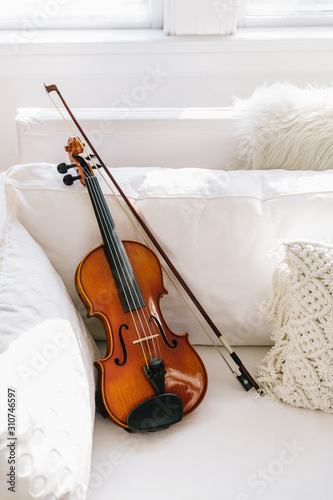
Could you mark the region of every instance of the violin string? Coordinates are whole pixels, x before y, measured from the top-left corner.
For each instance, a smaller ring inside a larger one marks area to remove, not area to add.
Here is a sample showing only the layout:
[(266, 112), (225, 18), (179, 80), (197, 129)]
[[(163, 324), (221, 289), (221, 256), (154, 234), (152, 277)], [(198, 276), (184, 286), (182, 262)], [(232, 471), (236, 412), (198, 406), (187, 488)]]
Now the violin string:
[[(120, 201), (119, 197), (108, 181), (103, 173), (101, 168), (97, 166), (92, 157), (87, 151), (78, 135), (73, 129), (70, 123), (63, 114), (48, 91), (47, 94), (67, 125), (74, 135), (79, 141), (88, 157), (99, 173), (121, 207), (141, 236), (149, 248), (151, 248), (151, 244), (146, 236), (134, 219), (128, 208)], [(191, 305), (165, 266), (161, 263), (162, 268), (192, 313), (203, 330), (209, 338), (213, 345), (225, 362), (232, 373), (237, 377), (237, 373), (233, 369), (228, 361), (225, 357), (206, 327), (200, 319)], [(222, 336), (218, 338), (230, 355), (233, 351), (229, 345)]]
[[(89, 180), (88, 183), (91, 187), (94, 193), (95, 198), (99, 205), (99, 210), (104, 220), (100, 220), (103, 224), (104, 231), (106, 230), (112, 245), (113, 249), (108, 245), (109, 250), (112, 252), (112, 256), (116, 266), (117, 273), (120, 278), (121, 284), (127, 303), (128, 307), (130, 307), (130, 302), (127, 296), (126, 290), (128, 290), (132, 302), (134, 302), (133, 297), (133, 292), (139, 303), (139, 299), (136, 288), (130, 286), (131, 280), (130, 271), (124, 256), (121, 251), (121, 247), (118, 245), (117, 240), (114, 240), (111, 235), (107, 218), (106, 208), (100, 198), (100, 194), (98, 188), (93, 184), (99, 182), (95, 176), (90, 179), (96, 179), (96, 181)], [(152, 332), (146, 316), (142, 307), (140, 307), (135, 310), (137, 313), (138, 319), (145, 337), (147, 336), (142, 320), (138, 312), (140, 309), (143, 313), (143, 318), (149, 331), (150, 336), (152, 336)], [(134, 319), (133, 310), (130, 310), (132, 318), (136, 328), (138, 339), (142, 340), (137, 326)], [(119, 271), (118, 265), (127, 272), (122, 274), (126, 283), (126, 287), (125, 287)], [(157, 354), (154, 338), (152, 340), (156, 358)], [(150, 350), (148, 340), (146, 340), (148, 349)]]

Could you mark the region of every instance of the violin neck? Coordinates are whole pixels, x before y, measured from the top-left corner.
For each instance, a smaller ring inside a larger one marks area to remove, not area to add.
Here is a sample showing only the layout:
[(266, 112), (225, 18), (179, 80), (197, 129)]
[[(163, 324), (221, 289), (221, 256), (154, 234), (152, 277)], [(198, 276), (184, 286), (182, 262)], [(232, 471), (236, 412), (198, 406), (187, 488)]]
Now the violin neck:
[(125, 312), (145, 306), (145, 302), (138, 284), (124, 247), (120, 238), (96, 175), (85, 179), (86, 184), (104, 244), (106, 253), (118, 291)]

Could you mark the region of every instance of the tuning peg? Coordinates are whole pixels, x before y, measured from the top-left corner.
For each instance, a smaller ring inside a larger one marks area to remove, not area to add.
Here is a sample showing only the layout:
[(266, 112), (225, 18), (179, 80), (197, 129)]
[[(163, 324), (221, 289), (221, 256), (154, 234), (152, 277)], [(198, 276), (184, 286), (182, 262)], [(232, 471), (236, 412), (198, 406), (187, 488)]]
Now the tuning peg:
[(73, 176), (70, 174), (63, 176), (63, 180), (64, 184), (68, 185), (72, 185), (74, 182), (75, 181), (81, 179), (81, 175), (75, 176)]
[(72, 168), (76, 166), (75, 164), (66, 165), (66, 163), (62, 163), (57, 166), (57, 168), (58, 172), (63, 174), (67, 172), (68, 170), (68, 169)]

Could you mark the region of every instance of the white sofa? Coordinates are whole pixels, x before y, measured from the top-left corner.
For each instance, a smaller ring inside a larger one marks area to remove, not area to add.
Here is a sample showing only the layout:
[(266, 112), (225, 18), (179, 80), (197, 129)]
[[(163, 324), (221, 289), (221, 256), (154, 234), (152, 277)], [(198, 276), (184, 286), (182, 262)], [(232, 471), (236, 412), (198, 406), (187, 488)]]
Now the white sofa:
[[(252, 375), (256, 376), (256, 365), (271, 347), (272, 324), (260, 318), (259, 304), (269, 292), (274, 269), (279, 261), (277, 246), (282, 239), (302, 239), (332, 242), (333, 181), (329, 172), (245, 171), (230, 171), (235, 121), (233, 108), (194, 110), (73, 110), (117, 179), (218, 325)], [(268, 396), (258, 397), (254, 390), (246, 392), (234, 377), (204, 333), (180, 302), (167, 279), (171, 300), (165, 299), (165, 316), (175, 333), (188, 332), (205, 364), (208, 374), (208, 391), (202, 404), (191, 414), (170, 428), (153, 433), (128, 434), (98, 413), (95, 418), (90, 471), (86, 467), (81, 478), (82, 496), (66, 485), (62, 497), (57, 489), (50, 498), (102, 500), (112, 497), (121, 499), (200, 500), (282, 500), (331, 499), (333, 486), (331, 468), (333, 456), (331, 444), (333, 433), (330, 414), (297, 407), (273, 400)], [(18, 165), (8, 170), (6, 178), (7, 207), (40, 245), (63, 280), (80, 313), (84, 316), (84, 309), (75, 297), (72, 270), (86, 252), (100, 243), (92, 216), (82, 208), (90, 202), (82, 186), (64, 187), (55, 165), (65, 160), (64, 146), (70, 134), (54, 109), (19, 109), (17, 117), (18, 147)], [(116, 207), (113, 195), (106, 195), (122, 238), (135, 238), (137, 232)], [(89, 320), (86, 324), (96, 339), (102, 353), (105, 349), (101, 330)], [(37, 496), (27, 491), (17, 499), (46, 498), (41, 487)], [(33, 483), (33, 467), (29, 477), (22, 475), (16, 479)], [(83, 476), (90, 482), (85, 497)], [(1, 195), (2, 219), (4, 223), (4, 199)], [(73, 245), (65, 246), (69, 236), (73, 237)], [(59, 474), (60, 466), (49, 475)]]

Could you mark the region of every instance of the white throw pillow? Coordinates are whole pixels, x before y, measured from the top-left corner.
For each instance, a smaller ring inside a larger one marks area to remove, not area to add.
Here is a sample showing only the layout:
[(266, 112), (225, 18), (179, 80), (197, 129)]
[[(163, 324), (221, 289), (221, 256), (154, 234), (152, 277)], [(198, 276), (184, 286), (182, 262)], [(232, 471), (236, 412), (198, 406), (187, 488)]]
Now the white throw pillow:
[(0, 246), (0, 354), (9, 343), (28, 329), (36, 326), (45, 319), (58, 318), (68, 320), (71, 324), (81, 346), (82, 355), (92, 386), (95, 378), (93, 362), (99, 352), (75, 307), (61, 279), (52, 266), (44, 252), (23, 226), (10, 212), (7, 217)]
[(298, 88), (290, 84), (277, 83), (269, 87), (258, 88), (250, 98), (245, 100), (235, 99), (235, 110), (236, 130), (234, 143), (234, 151), (231, 168), (238, 169), (277, 169), (300, 170), (324, 170), (333, 168), (333, 88)]
[(90, 471), (94, 419), (91, 409), (89, 378), (83, 361), (80, 342), (69, 321), (61, 319), (41, 320), (38, 326), (26, 329), (18, 339), (14, 340), (0, 356), (1, 397), (0, 424), (0, 481), (1, 500), (10, 500), (14, 498), (25, 500), (40, 498), (51, 500), (85, 500)]
[(13, 446), (15, 457), (16, 488), (20, 498), (29, 499), (40, 497), (51, 499), (84, 498), (89, 474), (95, 407), (94, 403), (95, 377), (93, 362), (97, 355), (96, 349), (62, 282), (42, 250), (25, 229), (11, 214), (7, 216), (0, 249), (0, 354), (1, 386), (1, 442), (0, 449), (1, 457), (2, 499), (11, 499), (13, 495), (4, 479), (10, 470), (8, 460), (11, 449), (5, 446), (8, 436), (7, 427), (9, 415), (7, 403), (7, 388), (15, 388), (17, 398), (16, 423), (17, 446)]
[[(272, 253), (280, 239), (307, 239), (333, 243), (333, 226), (330, 219), (333, 208), (333, 174), (329, 172), (290, 172), (282, 170), (258, 171), (221, 171), (194, 169), (123, 168), (111, 170), (122, 188), (148, 225), (188, 284), (231, 345), (270, 345), (272, 325), (264, 322), (258, 307), (269, 291), (276, 262)], [(64, 185), (55, 165), (47, 164), (18, 165), (8, 171), (5, 182), (8, 211), (16, 216), (40, 245), (63, 280), (71, 297), (82, 316), (86, 319), (86, 311), (75, 291), (74, 280), (75, 270), (84, 256), (102, 241), (87, 191), (78, 181), (72, 187)], [(162, 297), (161, 306), (167, 323), (175, 333), (189, 332), (191, 342), (195, 344), (209, 344), (207, 337), (166, 277), (165, 285), (170, 295)], [(141, 240), (140, 236), (124, 214), (108, 188), (103, 186), (108, 204), (122, 239)], [(99, 320), (88, 319), (86, 324), (95, 337), (105, 339)]]
[(295, 241), (285, 244), (286, 253), (285, 258), (278, 266), (274, 276), (272, 293), (262, 307), (267, 318), (275, 320), (273, 335), (274, 345), (258, 366), (259, 375), (258, 382), (263, 389), (274, 398), (296, 406), (322, 410), (333, 414), (333, 247), (317, 243)]

